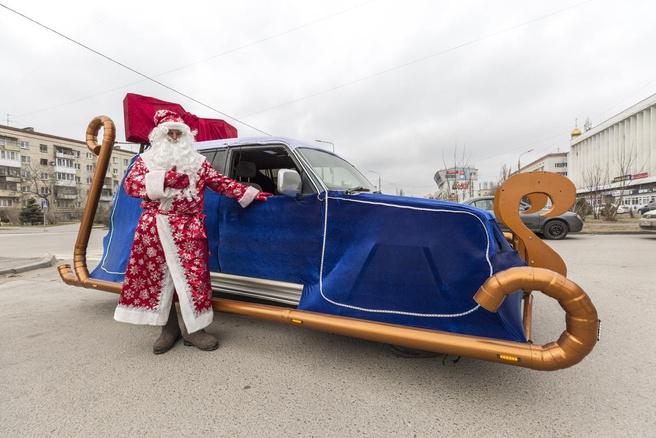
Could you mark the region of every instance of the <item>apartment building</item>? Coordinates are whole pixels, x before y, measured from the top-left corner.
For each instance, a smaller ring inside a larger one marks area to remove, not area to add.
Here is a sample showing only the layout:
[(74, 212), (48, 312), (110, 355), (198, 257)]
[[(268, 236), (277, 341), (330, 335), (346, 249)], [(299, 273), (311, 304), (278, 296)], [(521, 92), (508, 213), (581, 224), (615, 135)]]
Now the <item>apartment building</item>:
[[(85, 203), (96, 166), (96, 156), (88, 150), (85, 142), (35, 131), (33, 128), (18, 128), (0, 125), (0, 211), (9, 209), (18, 210), (31, 198), (36, 199), (42, 207), (47, 202), (50, 214), (57, 220), (74, 220), (79, 218)], [(115, 146), (100, 200), (101, 208), (109, 206), (132, 157), (134, 152)]]

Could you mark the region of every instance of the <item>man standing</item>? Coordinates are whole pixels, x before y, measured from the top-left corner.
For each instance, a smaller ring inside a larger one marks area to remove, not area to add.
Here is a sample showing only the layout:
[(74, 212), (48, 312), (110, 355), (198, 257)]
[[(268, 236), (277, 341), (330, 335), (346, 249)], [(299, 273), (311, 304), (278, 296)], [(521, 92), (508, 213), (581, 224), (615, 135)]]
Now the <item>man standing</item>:
[[(161, 334), (154, 344), (153, 351), (158, 354), (168, 351), (182, 335), (186, 345), (194, 345), (203, 350), (215, 350), (218, 346), (218, 339), (202, 330), (212, 322), (211, 287), (207, 263), (208, 251), (203, 210), (205, 187), (237, 200), (242, 207), (247, 207), (253, 200), (264, 201), (270, 194), (237, 182), (220, 174), (193, 148), (194, 134), (178, 115), (169, 110), (158, 110), (154, 117), (155, 127), (149, 135), (151, 147), (137, 158), (124, 182), (124, 188), (128, 195), (143, 199), (141, 206), (143, 210), (138, 222), (121, 293), (114, 317), (117, 321), (139, 324), (163, 326)], [(181, 320), (179, 325), (175, 310), (174, 291), (178, 296)]]

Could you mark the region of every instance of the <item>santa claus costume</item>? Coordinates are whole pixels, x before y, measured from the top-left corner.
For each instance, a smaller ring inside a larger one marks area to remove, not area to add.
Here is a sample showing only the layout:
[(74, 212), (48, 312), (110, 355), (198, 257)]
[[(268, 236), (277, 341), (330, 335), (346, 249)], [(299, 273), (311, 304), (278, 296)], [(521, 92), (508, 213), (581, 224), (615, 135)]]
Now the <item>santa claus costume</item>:
[(143, 199), (141, 206), (143, 210), (137, 225), (121, 293), (114, 317), (118, 321), (136, 324), (163, 326), (170, 328), (169, 338), (164, 344), (164, 351), (168, 350), (179, 336), (179, 328), (176, 335), (177, 321), (171, 321), (169, 316), (175, 319), (174, 292), (177, 293), (181, 318), (184, 322), (183, 335), (200, 331), (212, 322), (213, 314), (211, 303), (212, 292), (208, 267), (208, 250), (203, 211), (205, 187), (236, 200), (245, 208), (254, 200), (265, 200), (269, 194), (235, 181), (219, 173), (199, 154), (193, 149), (193, 133), (180, 117), (168, 110), (159, 110), (154, 117), (155, 127), (149, 137), (151, 147), (137, 158), (124, 182), (124, 188), (128, 195)]

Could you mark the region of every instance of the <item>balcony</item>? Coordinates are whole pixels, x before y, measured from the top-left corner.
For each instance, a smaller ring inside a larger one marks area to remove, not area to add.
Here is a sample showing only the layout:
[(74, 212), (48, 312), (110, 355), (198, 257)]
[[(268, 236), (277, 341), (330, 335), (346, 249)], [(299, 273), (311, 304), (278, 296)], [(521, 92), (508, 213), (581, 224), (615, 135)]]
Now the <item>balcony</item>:
[(56, 180), (54, 184), (55, 186), (64, 187), (75, 187), (76, 185), (76, 181), (74, 180)]
[(18, 160), (2, 159), (0, 159), (0, 166), (12, 167), (13, 168), (19, 168), (21, 167), (21, 163), (20, 158)]
[(76, 173), (76, 169), (73, 167), (55, 166), (54, 169), (55, 172), (58, 172), (70, 174), (74, 174)]
[(21, 194), (19, 191), (9, 190), (0, 189), (0, 197), (4, 197), (17, 198), (21, 196)]
[(9, 151), (13, 151), (20, 152), (20, 147), (17, 141), (7, 141), (3, 144), (1, 141), (0, 143), (0, 147), (5, 150)]
[(3, 180), (7, 182), (21, 182), (21, 177), (11, 176), (0, 176), (0, 180)]
[(109, 202), (113, 201), (113, 195), (101, 194), (100, 199), (98, 199), (102, 202)]
[(76, 194), (64, 193), (57, 193), (56, 196), (57, 199), (66, 200), (74, 200), (78, 198), (78, 195)]
[(58, 151), (55, 153), (55, 157), (57, 158), (70, 159), (76, 159), (77, 157), (75, 153), (72, 152), (74, 151), (68, 152), (64, 152)]

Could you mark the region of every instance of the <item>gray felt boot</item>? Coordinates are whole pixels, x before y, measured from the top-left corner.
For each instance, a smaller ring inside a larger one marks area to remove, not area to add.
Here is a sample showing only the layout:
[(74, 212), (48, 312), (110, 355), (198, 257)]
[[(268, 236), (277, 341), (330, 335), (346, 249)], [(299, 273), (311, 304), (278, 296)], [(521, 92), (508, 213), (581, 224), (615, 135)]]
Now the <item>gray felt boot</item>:
[(166, 352), (171, 349), (180, 337), (181, 333), (175, 309), (175, 304), (172, 302), (167, 323), (162, 328), (162, 332), (153, 345), (153, 350), (154, 354), (161, 354)]
[(219, 347), (219, 343), (217, 339), (212, 335), (202, 330), (189, 334), (184, 324), (184, 321), (181, 319), (179, 323), (182, 333), (183, 341), (185, 346), (195, 346), (200, 349), (206, 351), (210, 351), (215, 350)]

